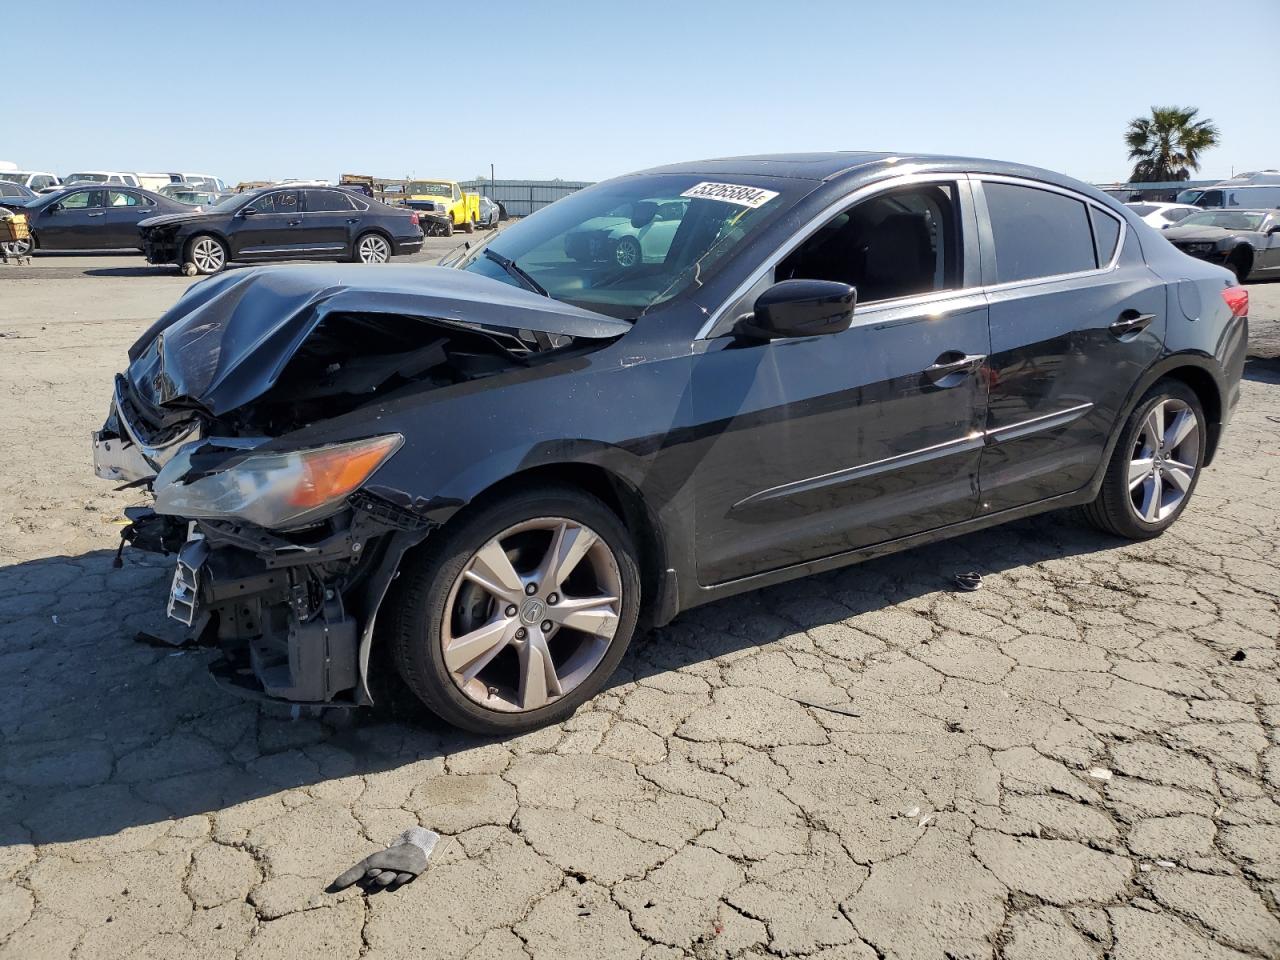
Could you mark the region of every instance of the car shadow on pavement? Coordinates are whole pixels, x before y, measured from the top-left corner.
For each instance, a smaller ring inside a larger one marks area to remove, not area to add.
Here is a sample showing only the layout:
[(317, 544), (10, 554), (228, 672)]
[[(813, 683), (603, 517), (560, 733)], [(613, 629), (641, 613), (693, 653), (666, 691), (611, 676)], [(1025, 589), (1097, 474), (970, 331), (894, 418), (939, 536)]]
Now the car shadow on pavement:
[[(138, 631), (164, 634), (163, 603), (171, 570), (168, 560), (127, 553), (123, 569), (112, 569), (113, 551), (101, 550), (74, 557), (50, 557), (0, 569), (0, 847), (114, 837), (137, 827), (164, 832), (167, 821), (213, 813), (338, 779), (421, 766), (418, 783), (445, 773), (444, 760), (495, 741), (453, 729), (430, 717), (404, 708), (291, 712), (290, 707), (243, 700), (218, 688), (205, 674), (211, 651), (160, 648), (135, 641)], [(1018, 566), (1105, 550), (1120, 542), (1051, 514), (705, 605), (636, 640), (604, 694), (629, 694), (636, 683), (777, 640), (811, 646), (806, 631), (955, 589), (954, 573), (972, 571), (991, 577)]]

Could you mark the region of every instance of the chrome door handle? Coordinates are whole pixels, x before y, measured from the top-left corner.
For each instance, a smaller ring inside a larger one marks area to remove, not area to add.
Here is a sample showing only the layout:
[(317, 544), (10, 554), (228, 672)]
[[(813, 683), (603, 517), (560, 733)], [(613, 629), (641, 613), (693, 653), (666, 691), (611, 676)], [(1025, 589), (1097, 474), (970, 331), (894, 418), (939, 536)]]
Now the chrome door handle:
[(296, 226), (302, 224), (302, 220), (294, 220), (288, 221), (288, 226)]
[[(957, 351), (951, 351), (941, 355), (936, 362), (925, 369), (924, 373), (930, 379), (936, 382), (944, 379), (954, 374), (973, 369), (985, 361), (987, 355), (977, 355), (961, 354)], [(946, 361), (945, 357), (955, 357)]]
[(1155, 319), (1155, 315), (1150, 313), (1142, 313), (1131, 309), (1123, 312), (1118, 319), (1109, 326), (1110, 332), (1118, 338), (1143, 330)]
[(89, 212), (86, 216), (93, 217), (99, 217), (104, 215), (106, 211), (100, 211), (98, 212)]

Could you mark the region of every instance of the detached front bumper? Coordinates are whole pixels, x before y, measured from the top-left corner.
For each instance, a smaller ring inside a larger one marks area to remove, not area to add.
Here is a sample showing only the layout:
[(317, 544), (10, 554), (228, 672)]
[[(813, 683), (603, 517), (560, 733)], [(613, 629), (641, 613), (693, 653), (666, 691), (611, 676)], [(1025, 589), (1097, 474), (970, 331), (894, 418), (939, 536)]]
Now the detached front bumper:
[[(382, 500), (358, 491), (340, 515), (304, 530), (284, 533), (229, 520), (198, 520), (189, 525), (188, 538), (179, 551), (167, 606), (169, 616), (189, 627), (193, 636), (220, 648), (222, 656), (209, 667), (214, 679), (227, 690), (250, 698), (333, 706), (354, 706), (372, 703), (367, 682), (369, 653), (376, 614), (405, 551), (425, 538), (430, 528), (425, 521)], [(136, 545), (163, 542), (158, 532), (147, 527), (170, 528), (181, 521), (149, 511), (126, 529), (125, 537)]]

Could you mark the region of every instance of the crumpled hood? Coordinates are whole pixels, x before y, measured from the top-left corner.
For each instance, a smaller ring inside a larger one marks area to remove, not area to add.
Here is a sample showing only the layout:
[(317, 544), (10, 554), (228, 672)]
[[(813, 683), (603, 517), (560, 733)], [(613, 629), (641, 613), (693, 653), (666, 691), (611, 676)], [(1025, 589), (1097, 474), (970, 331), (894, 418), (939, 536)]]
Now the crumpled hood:
[(218, 417), (251, 401), (271, 388), (292, 356), (327, 315), (334, 313), (373, 313), (426, 319), (469, 329), (508, 332), (524, 330), (589, 339), (613, 339), (630, 330), (630, 324), (526, 291), (500, 281), (456, 269), (403, 265), (305, 265), (235, 270), (196, 284), (130, 348), (128, 378), (139, 397), (150, 406), (196, 407)]

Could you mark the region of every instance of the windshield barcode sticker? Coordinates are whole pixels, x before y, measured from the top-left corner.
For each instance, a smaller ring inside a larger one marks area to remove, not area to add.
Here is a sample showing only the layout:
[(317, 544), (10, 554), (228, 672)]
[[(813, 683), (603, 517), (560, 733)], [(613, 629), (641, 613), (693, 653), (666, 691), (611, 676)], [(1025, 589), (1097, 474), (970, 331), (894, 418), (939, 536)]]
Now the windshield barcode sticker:
[(690, 198), (716, 200), (752, 208), (759, 208), (777, 196), (777, 192), (749, 186), (712, 182), (701, 182), (683, 192), (681, 196)]

